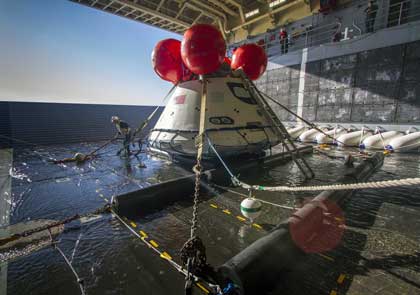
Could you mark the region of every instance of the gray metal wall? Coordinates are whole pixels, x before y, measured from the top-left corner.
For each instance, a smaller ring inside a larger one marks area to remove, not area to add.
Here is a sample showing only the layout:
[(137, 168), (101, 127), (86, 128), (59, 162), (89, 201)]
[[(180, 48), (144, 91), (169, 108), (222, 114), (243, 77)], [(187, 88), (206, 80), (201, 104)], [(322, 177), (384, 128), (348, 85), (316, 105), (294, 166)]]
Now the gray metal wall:
[[(111, 105), (74, 104), (52, 103), (8, 102), (0, 102), (0, 144), (5, 145), (11, 141), (6, 139), (10, 137), (14, 139), (11, 143), (15, 146), (24, 142), (29, 142), (35, 144), (54, 144), (89, 141), (95, 141), (108, 139), (117, 133), (115, 128), (110, 121), (111, 116), (116, 115), (128, 122), (132, 127), (136, 127), (157, 107), (153, 106), (133, 106)], [(162, 110), (159, 110), (148, 127), (153, 127)]]
[(0, 148), (7, 146), (9, 146), (10, 128), (9, 111), (9, 107), (7, 102), (0, 102)]
[[(360, 52), (348, 55), (308, 62), (306, 67), (303, 108), (303, 116), (311, 121), (324, 122), (403, 124), (420, 123), (420, 41), (410, 43)], [(300, 64), (268, 70), (257, 82), (258, 87), (274, 98), (294, 111), (297, 112)], [(274, 109), (283, 121), (295, 121), (296, 119), (273, 104)]]

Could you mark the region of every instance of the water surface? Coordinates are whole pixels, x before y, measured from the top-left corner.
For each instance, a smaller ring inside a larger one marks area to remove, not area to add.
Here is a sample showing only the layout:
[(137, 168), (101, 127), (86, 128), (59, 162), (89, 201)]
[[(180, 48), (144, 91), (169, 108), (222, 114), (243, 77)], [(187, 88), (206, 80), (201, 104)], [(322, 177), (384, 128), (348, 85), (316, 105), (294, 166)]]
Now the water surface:
[[(420, 196), (418, 187), (401, 187), (389, 189), (359, 191), (352, 198), (346, 212), (346, 230), (343, 240), (337, 249), (321, 255), (309, 255), (307, 263), (287, 278), (279, 278), (279, 285), (272, 294), (329, 294), (333, 291), (352, 294), (420, 294), (420, 245)], [(112, 196), (137, 189), (190, 173), (169, 162), (149, 156), (142, 156), (147, 168), (139, 168), (137, 159), (127, 161), (114, 155), (118, 146), (110, 146), (95, 160), (80, 166), (74, 164), (56, 165), (49, 163), (47, 158), (59, 158), (71, 156), (76, 151), (87, 152), (99, 144), (85, 144), (63, 145), (14, 150), (12, 194), (10, 222), (15, 223), (37, 219), (62, 219), (75, 214), (89, 212), (104, 205)], [(166, 262), (153, 252), (134, 236), (113, 216), (106, 214), (92, 220), (75, 221), (67, 225), (64, 233), (59, 236), (59, 246), (72, 261), (73, 266), (84, 280), (87, 294), (183, 294), (184, 278)], [(237, 218), (240, 214), (239, 205), (244, 196), (220, 190), (212, 194), (204, 196), (199, 208), (199, 234), (205, 243), (209, 262), (215, 266), (222, 264), (257, 239), (265, 235), (267, 230), (290, 216), (292, 210), (266, 205), (260, 218), (256, 221), (261, 227), (250, 226)], [(38, 251), (9, 263), (7, 275), (7, 294), (80, 294), (72, 273), (56, 250), (51, 247), (45, 247)], [(159, 244), (158, 248), (170, 254), (179, 263), (179, 250), (188, 237), (192, 209), (189, 200), (175, 204), (157, 212), (133, 219), (138, 230), (142, 230)], [(268, 185), (296, 185), (332, 183), (347, 171), (342, 160), (316, 154), (306, 157), (316, 174), (316, 179), (305, 181), (294, 163), (286, 163), (268, 170), (257, 169), (242, 174), (239, 178), (250, 183)], [(381, 180), (420, 176), (420, 156), (414, 154), (394, 155), (386, 158), (383, 168), (370, 179)], [(258, 198), (289, 207), (299, 206), (304, 199), (315, 197), (316, 193), (282, 193), (256, 192)], [(241, 189), (232, 188), (235, 192), (247, 193)], [(341, 274), (346, 277), (339, 283)]]

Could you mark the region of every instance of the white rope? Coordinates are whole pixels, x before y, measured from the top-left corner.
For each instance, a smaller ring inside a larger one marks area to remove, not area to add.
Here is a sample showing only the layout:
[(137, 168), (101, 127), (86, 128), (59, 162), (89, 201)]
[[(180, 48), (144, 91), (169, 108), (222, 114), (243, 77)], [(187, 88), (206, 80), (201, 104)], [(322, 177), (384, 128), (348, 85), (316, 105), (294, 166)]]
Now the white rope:
[(367, 189), (377, 189), (393, 187), (404, 186), (420, 185), (420, 178), (405, 178), (407, 179), (389, 180), (383, 181), (358, 183), (346, 184), (324, 185), (316, 186), (308, 186), (294, 187), (286, 186), (268, 187), (256, 185), (251, 186), (247, 184), (241, 182), (244, 188), (249, 189), (249, 188), (257, 190), (272, 191), (294, 192), (299, 191), (327, 191), (344, 190)]
[[(270, 205), (284, 209), (291, 210), (295, 210), (298, 208), (282, 205), (278, 204), (267, 201), (257, 198), (254, 195), (252, 198), (266, 204)], [(212, 184), (212, 186), (214, 186), (231, 193), (234, 194), (238, 195), (244, 198), (248, 198), (249, 196), (246, 194), (241, 193), (234, 190), (229, 189), (225, 187), (217, 185), (218, 184)]]
[(277, 191), (275, 192), (296, 192), (319, 191), (351, 190), (360, 189), (378, 189), (392, 187), (405, 186), (420, 185), (420, 178), (410, 178), (394, 180), (379, 181), (375, 182), (370, 182), (347, 184), (322, 185), (316, 186), (302, 186), (298, 187), (288, 186), (280, 186), (270, 187), (258, 185), (250, 185), (241, 181), (232, 173), (215, 148), (207, 136), (208, 140), (209, 146), (218, 158), (227, 171), (231, 177), (233, 184), (241, 187), (248, 190)]

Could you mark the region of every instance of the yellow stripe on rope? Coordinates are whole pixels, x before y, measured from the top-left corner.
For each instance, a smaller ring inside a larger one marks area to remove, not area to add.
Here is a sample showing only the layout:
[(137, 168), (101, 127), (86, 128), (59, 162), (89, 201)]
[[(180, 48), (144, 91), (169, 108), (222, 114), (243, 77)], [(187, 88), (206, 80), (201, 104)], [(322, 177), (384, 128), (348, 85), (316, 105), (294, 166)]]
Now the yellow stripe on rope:
[(232, 213), (227, 209), (223, 210), (224, 213), (229, 215)]
[(163, 251), (160, 255), (160, 257), (168, 260), (172, 260), (172, 258), (168, 253), (164, 251), (164, 253)]
[(208, 294), (211, 292), (200, 283), (198, 282), (196, 283), (197, 287), (198, 287), (207, 294)]
[(130, 222), (131, 226), (135, 228), (137, 227), (136, 223), (132, 222)]
[(340, 275), (337, 280), (338, 285), (339, 284), (342, 284), (343, 283), (346, 276), (344, 275), (346, 274), (340, 274)]
[(334, 262), (334, 258), (331, 257), (320, 253), (317, 254), (327, 260)]
[(149, 242), (152, 246), (156, 248), (160, 246), (153, 240), (150, 240)]
[(236, 217), (238, 220), (243, 222), (247, 220), (246, 219), (240, 216), (236, 216)]
[(334, 219), (340, 223), (343, 223), (344, 221), (344, 219), (342, 218), (334, 217)]
[(218, 208), (218, 206), (214, 204), (210, 204), (210, 206), (216, 209)]
[(252, 224), (255, 228), (260, 229), (264, 229), (258, 224), (254, 223)]
[(144, 231), (140, 230), (139, 232), (143, 239), (144, 238), (148, 238), (148, 236)]

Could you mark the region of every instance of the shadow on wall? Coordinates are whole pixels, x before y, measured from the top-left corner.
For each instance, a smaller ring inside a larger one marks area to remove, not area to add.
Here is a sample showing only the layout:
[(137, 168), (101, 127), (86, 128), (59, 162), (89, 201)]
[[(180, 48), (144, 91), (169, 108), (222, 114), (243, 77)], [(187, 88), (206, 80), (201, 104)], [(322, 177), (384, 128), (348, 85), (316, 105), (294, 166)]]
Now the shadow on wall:
[[(420, 41), (406, 44), (366, 51), (354, 54), (316, 61), (307, 63), (304, 88), (303, 115), (308, 120), (320, 122), (356, 123), (406, 124), (420, 123)], [(299, 86), (300, 64), (267, 71), (257, 82), (258, 87), (263, 91), (296, 112), (298, 100)], [(282, 121), (295, 121), (296, 119), (278, 107), (272, 106)]]

